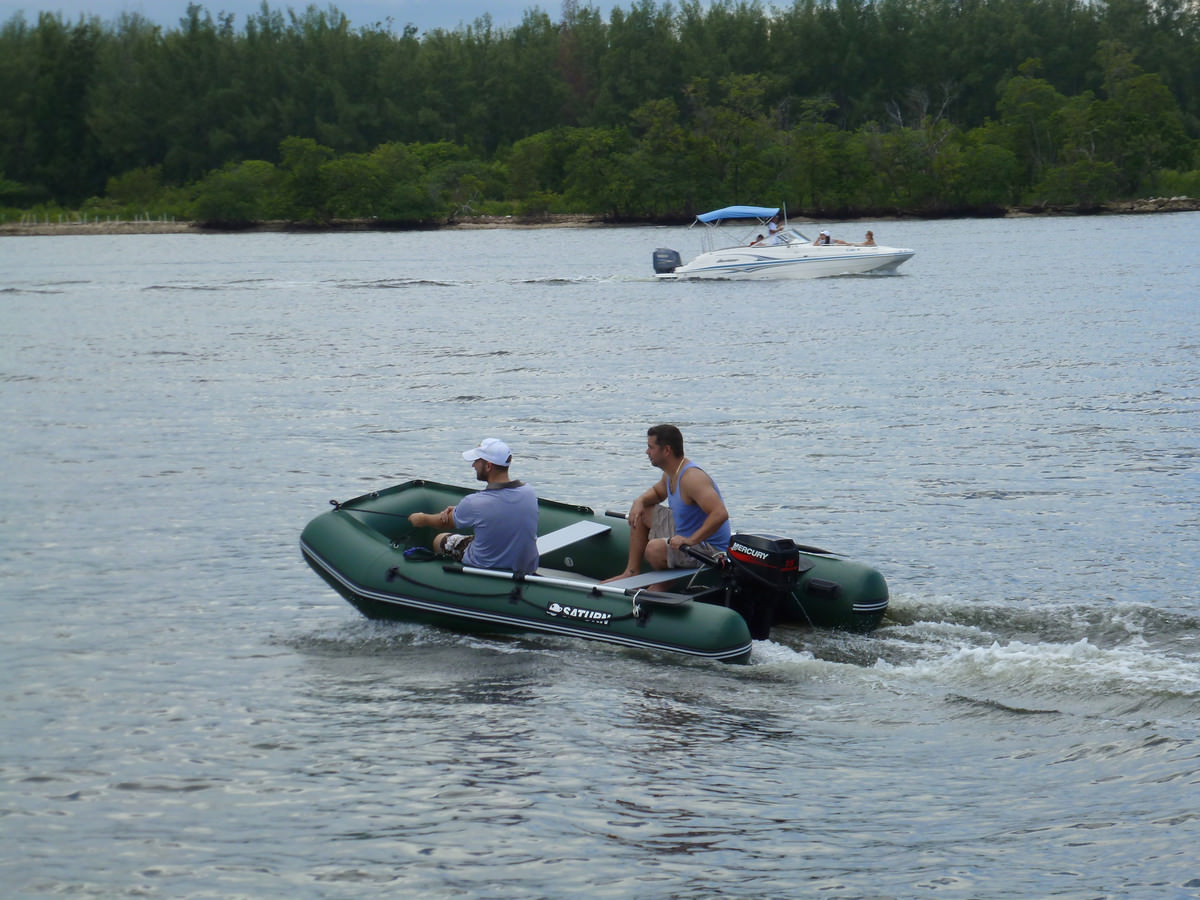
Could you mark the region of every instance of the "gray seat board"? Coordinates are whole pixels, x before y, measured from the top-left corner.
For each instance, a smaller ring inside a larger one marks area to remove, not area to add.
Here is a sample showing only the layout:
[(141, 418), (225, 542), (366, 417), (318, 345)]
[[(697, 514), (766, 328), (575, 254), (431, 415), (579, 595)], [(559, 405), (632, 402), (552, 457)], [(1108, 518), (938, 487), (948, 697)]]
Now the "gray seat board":
[(699, 572), (701, 567), (693, 568), (658, 570), (643, 573), (607, 583), (608, 587), (616, 587), (630, 589), (668, 582), (686, 577)]
[(538, 537), (537, 544), (539, 555), (543, 555), (573, 544), (595, 535), (604, 534), (611, 531), (611, 526), (600, 522), (586, 520), (574, 523), (570, 525), (542, 535)]

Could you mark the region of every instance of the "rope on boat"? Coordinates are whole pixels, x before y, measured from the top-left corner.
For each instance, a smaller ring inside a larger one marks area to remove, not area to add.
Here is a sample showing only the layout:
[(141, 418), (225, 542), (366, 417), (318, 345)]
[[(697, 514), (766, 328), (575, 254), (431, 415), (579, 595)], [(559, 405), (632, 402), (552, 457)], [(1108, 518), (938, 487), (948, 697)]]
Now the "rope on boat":
[(643, 616), (643, 610), (638, 600), (644, 589), (637, 589), (634, 593), (632, 599), (632, 617), (642, 620)]
[[(438, 588), (439, 593), (463, 597), (496, 599), (511, 596), (511, 592), (501, 593), (482, 593), (454, 590), (447, 588)], [(417, 586), (429, 588), (428, 582), (418, 580), (405, 575), (399, 566), (388, 568), (386, 580), (390, 582), (401, 580)]]
[[(524, 597), (521, 586), (525, 582), (522, 573), (514, 573), (514, 587), (506, 593), (484, 593), (454, 590), (442, 587), (437, 588), (439, 593), (459, 597), (479, 599), (492, 599), (507, 598), (510, 603), (522, 603), (534, 610), (545, 613), (546, 609), (543, 605), (530, 601)], [(421, 581), (404, 574), (400, 566), (393, 566), (387, 570), (386, 579), (389, 583), (398, 580), (404, 581), (414, 585), (426, 588), (430, 586), (427, 582)], [(637, 595), (643, 592), (640, 588), (634, 595), (634, 612), (623, 615), (613, 615), (610, 621), (615, 622), (636, 618), (641, 619), (645, 617), (637, 602)]]
[(811, 629), (816, 627), (808, 613), (803, 603), (800, 599), (795, 590), (794, 590), (789, 593), (791, 597), (804, 615)]
[[(367, 508), (356, 507), (347, 505), (350, 501), (344, 503), (335, 499), (331, 499), (328, 503), (337, 511), (344, 511), (400, 518), (408, 519), (408, 514)], [(378, 497), (378, 494), (372, 494), (372, 498)]]

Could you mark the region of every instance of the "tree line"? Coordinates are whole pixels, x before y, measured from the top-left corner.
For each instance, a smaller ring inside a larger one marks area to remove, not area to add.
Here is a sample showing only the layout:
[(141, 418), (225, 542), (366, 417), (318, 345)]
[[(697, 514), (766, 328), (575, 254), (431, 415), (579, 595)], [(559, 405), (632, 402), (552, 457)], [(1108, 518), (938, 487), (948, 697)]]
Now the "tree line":
[(111, 22), (43, 13), (31, 24), (19, 13), (0, 27), (0, 210), (80, 209), (98, 214), (150, 213), (210, 221), (375, 219), (427, 223), (466, 213), (584, 212), (624, 219), (681, 217), (727, 203), (786, 203), (794, 211), (847, 215), (898, 211), (940, 215), (1020, 204), (1086, 205), (1153, 194), (1200, 194), (1200, 8), (1188, 0), (799, 0), (782, 9), (755, 2), (635, 2), (604, 17), (597, 7), (566, 0), (559, 21), (533, 6), (513, 28), (494, 28), (488, 16), (452, 31), (395, 28), (391, 22), (355, 27), (334, 7), (283, 11), (264, 5), (243, 23), (191, 3), (177, 28), (166, 29), (130, 12)]

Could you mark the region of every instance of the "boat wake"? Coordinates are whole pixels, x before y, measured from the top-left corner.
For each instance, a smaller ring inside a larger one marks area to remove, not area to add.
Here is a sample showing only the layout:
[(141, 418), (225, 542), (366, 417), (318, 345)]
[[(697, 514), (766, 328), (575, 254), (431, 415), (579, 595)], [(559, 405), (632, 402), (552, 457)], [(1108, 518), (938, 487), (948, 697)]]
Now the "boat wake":
[(368, 281), (338, 281), (335, 286), (340, 289), (355, 290), (385, 290), (433, 287), (460, 287), (465, 283), (438, 279), (414, 278), (387, 278)]
[(887, 618), (877, 631), (864, 635), (785, 628), (774, 629), (771, 640), (755, 643), (750, 663), (760, 675), (808, 679), (962, 704), (964, 710), (1026, 714), (1070, 713), (1128, 720), (1190, 721), (1200, 708), (1200, 619), (1135, 604), (1113, 604), (1104, 608), (1039, 605), (1002, 606), (946, 601), (907, 602), (894, 597)]
[(148, 284), (140, 289), (146, 292), (216, 292), (239, 291), (257, 291), (267, 287), (284, 286), (275, 279), (263, 278), (244, 278), (227, 281), (203, 282), (190, 282), (184, 281)]
[(417, 288), (440, 287), (467, 288), (500, 284), (520, 286), (531, 285), (586, 285), (606, 283), (616, 279), (604, 276), (572, 276), (549, 275), (545, 276), (532, 276), (509, 279), (497, 279), (486, 281), (461, 281), (441, 279), (417, 278), (389, 278), (366, 281), (349, 280), (336, 282), (336, 288), (349, 290), (400, 290)]
[(64, 289), (54, 289), (39, 287), (31, 287), (5, 286), (0, 289), (0, 295), (45, 295), (62, 294), (66, 292)]

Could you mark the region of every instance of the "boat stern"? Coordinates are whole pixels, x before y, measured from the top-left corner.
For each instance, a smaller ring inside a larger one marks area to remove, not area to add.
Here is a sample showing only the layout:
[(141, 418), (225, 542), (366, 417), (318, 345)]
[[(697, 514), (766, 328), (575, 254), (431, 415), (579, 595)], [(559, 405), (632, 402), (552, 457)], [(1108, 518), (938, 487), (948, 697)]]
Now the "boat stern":
[(674, 273), (676, 269), (682, 265), (682, 259), (680, 253), (674, 249), (660, 247), (654, 250), (652, 256), (653, 267), (656, 275), (669, 275)]
[(888, 607), (889, 593), (887, 582), (879, 571), (865, 564), (825, 554), (802, 553), (801, 566), (810, 566), (802, 574), (785, 609), (785, 619), (794, 623), (861, 633), (871, 632), (878, 627)]

